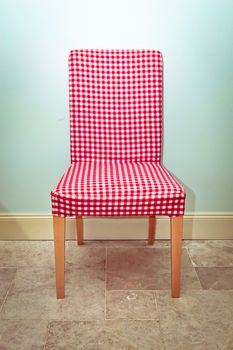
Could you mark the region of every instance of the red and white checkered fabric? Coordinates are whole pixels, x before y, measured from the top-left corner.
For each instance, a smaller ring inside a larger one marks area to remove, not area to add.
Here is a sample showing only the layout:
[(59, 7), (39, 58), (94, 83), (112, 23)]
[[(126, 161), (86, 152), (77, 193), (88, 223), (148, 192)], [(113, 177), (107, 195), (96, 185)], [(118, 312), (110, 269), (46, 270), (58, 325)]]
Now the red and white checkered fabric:
[(70, 216), (84, 215), (89, 216), (121, 216), (144, 215), (161, 215), (176, 216), (184, 214), (185, 194), (183, 189), (172, 176), (160, 163), (161, 157), (162, 131), (162, 58), (160, 52), (152, 50), (75, 50), (70, 52), (69, 63), (70, 107), (70, 135), (71, 165), (58, 184), (51, 193), (53, 215)]
[(171, 175), (168, 171), (163, 168), (159, 163), (151, 162), (137, 162), (106, 160), (96, 160), (98, 161), (76, 162), (72, 163), (68, 170), (57, 185), (52, 192), (53, 215), (72, 216), (78, 215), (93, 216), (121, 216), (144, 215), (163, 215), (174, 216), (183, 215), (184, 211), (185, 194), (183, 189)]
[(160, 52), (152, 50), (76, 50), (70, 52), (69, 63), (70, 116), (71, 162), (95, 159), (106, 159), (160, 162), (161, 152), (162, 108), (162, 57)]

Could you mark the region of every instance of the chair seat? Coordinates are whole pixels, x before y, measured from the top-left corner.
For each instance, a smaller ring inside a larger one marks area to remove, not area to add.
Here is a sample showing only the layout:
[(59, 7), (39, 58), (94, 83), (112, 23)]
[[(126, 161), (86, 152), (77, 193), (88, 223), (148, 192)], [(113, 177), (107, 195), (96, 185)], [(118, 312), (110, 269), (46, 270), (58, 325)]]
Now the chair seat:
[(150, 162), (137, 162), (101, 160), (97, 161), (79, 162), (72, 163), (58, 184), (51, 192), (53, 215), (66, 216), (110, 216), (153, 215), (163, 215), (174, 216), (183, 215), (184, 211), (185, 194), (184, 190), (169, 172), (162, 166), (158, 163)]

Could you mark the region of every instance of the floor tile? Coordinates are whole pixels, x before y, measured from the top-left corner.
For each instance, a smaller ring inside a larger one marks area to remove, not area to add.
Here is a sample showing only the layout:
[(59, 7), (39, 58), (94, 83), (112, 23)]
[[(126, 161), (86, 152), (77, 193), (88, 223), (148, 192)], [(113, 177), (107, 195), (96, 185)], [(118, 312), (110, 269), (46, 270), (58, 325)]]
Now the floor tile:
[(43, 350), (45, 345), (48, 323), (48, 321), (36, 320), (20, 320), (20, 322), (16, 320), (4, 320), (0, 319), (0, 350)]
[(121, 247), (145, 247), (148, 245), (146, 240), (85, 240), (84, 242), (84, 246), (91, 247), (116, 247), (114, 248)]
[[(52, 241), (22, 241), (18, 242), (0, 241), (0, 267), (8, 267), (15, 266), (13, 267), (22, 266), (29, 267), (34, 266), (43, 267), (54, 267), (54, 246)], [(78, 247), (76, 241), (67, 241), (65, 253), (66, 257), (66, 266), (75, 265), (79, 268), (88, 268), (92, 267), (97, 268), (104, 268), (105, 264), (105, 257), (106, 255), (105, 248), (90, 248), (85, 245)]]
[(16, 268), (0, 268), (0, 309), (1, 307), (1, 306), (11, 285), (13, 279), (14, 279), (16, 272)]
[(27, 267), (36, 266), (50, 266), (50, 267), (54, 265), (54, 250), (52, 241), (39, 241), (41, 242), (33, 241), (0, 241), (0, 267), (12, 267), (29, 266)]
[(66, 267), (73, 266), (77, 268), (78, 269), (82, 268), (87, 268), (104, 269), (105, 267), (106, 252), (106, 248), (97, 247), (91, 248), (85, 245), (85, 244), (81, 246), (78, 247), (76, 242), (74, 241), (70, 241), (66, 243), (66, 248), (65, 255)]
[(154, 245), (148, 245), (148, 241), (146, 240), (104, 240), (98, 241), (100, 240), (97, 240), (93, 241), (85, 241), (84, 244), (85, 245), (89, 247), (101, 247), (116, 248), (129, 247), (146, 248), (151, 249), (149, 248), (170, 247), (170, 240), (155, 240)]
[[(139, 290), (169, 290), (171, 285), (171, 278), (170, 267), (158, 267), (154, 270), (149, 270), (148, 268), (148, 273), (144, 275), (144, 274), (139, 271), (130, 270), (122, 271), (107, 271), (107, 290), (133, 290), (131, 289)], [(194, 268), (188, 268), (182, 269), (181, 278), (181, 290), (192, 289), (202, 289), (201, 285)]]
[(53, 322), (51, 323), (46, 345), (45, 350), (65, 349), (74, 350), (162, 350), (163, 348), (159, 326), (156, 321), (128, 321), (118, 320), (108, 321), (84, 322)]
[(108, 291), (106, 297), (106, 319), (132, 319), (136, 320), (141, 319), (154, 319), (158, 320), (158, 314), (155, 301), (154, 293), (151, 291)]
[(197, 267), (196, 270), (203, 289), (210, 289), (223, 290), (232, 289), (233, 291), (233, 267)]
[(172, 299), (167, 291), (156, 291), (156, 295), (160, 317), (161, 329), (163, 334), (165, 345), (165, 349), (174, 350), (180, 350), (195, 349), (202, 350), (228, 350), (232, 349), (233, 341), (233, 291), (195, 291), (183, 293), (180, 299)]
[(55, 283), (54, 270), (42, 268), (19, 268), (1, 312), (0, 316), (5, 319), (27, 319), (31, 318), (44, 319), (61, 319), (68, 320), (99, 319), (104, 319), (105, 299), (105, 287), (104, 278), (105, 272), (101, 270), (87, 269), (78, 270), (73, 268), (66, 271), (66, 281), (65, 298), (61, 300), (57, 300), (55, 294)]
[(194, 266), (199, 267), (233, 267), (233, 240), (212, 240), (204, 241), (198, 240), (200, 241), (190, 241), (187, 247)]
[[(170, 282), (171, 278), (170, 269), (170, 249), (168, 248), (149, 249), (137, 248), (107, 248), (107, 290), (133, 290), (170, 289)], [(200, 289), (201, 286), (194, 268), (193, 268), (186, 249), (183, 249), (182, 264), (182, 288), (186, 289)]]
[[(166, 267), (168, 263), (170, 263), (170, 248), (107, 248), (107, 257), (108, 259), (107, 264), (108, 268), (115, 269), (124, 266), (132, 266), (132, 263), (136, 268), (143, 266), (141, 268), (162, 266)], [(186, 249), (183, 249), (182, 254), (182, 262), (185, 267), (193, 267)], [(137, 258), (135, 262), (136, 256)]]

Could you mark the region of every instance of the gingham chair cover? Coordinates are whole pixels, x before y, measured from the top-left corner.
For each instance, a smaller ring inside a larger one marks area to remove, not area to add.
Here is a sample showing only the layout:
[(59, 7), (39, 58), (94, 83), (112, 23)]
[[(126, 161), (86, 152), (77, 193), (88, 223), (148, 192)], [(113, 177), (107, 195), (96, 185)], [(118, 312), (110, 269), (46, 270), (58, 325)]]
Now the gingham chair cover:
[(184, 190), (173, 177), (161, 164), (162, 132), (162, 57), (160, 51), (148, 50), (75, 50), (70, 52), (69, 61), (70, 123), (70, 139), (71, 165), (60, 181), (51, 193), (53, 215), (68, 216), (84, 215), (88, 216), (161, 215), (176, 216), (184, 214), (185, 194)]

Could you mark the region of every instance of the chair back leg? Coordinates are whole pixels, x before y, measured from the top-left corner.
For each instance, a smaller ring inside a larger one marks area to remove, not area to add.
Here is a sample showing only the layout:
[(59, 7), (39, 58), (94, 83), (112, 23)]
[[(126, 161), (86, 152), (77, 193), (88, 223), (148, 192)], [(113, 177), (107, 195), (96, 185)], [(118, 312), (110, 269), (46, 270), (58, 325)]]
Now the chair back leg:
[(82, 216), (77, 216), (76, 219), (76, 223), (77, 239), (77, 243), (78, 245), (82, 245), (83, 243), (83, 221)]
[(155, 216), (149, 216), (148, 234), (148, 245), (152, 245), (154, 244), (155, 232), (156, 220)]
[(183, 216), (178, 216), (176, 217), (171, 217), (170, 222), (171, 247), (171, 293), (173, 298), (179, 298), (180, 294), (180, 285), (181, 265), (182, 243), (183, 220)]
[(65, 297), (64, 288), (64, 280), (65, 258), (65, 218), (63, 217), (57, 216), (53, 216), (54, 239), (55, 257), (55, 261), (56, 283), (56, 293), (57, 299), (61, 299)]

